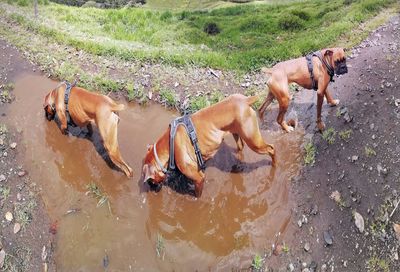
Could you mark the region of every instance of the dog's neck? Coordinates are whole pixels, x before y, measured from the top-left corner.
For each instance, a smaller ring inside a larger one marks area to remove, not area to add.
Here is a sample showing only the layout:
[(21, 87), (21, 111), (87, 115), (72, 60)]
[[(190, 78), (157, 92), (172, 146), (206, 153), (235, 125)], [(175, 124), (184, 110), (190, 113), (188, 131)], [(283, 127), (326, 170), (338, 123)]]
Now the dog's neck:
[[(156, 149), (155, 150), (153, 145), (153, 148), (154, 164), (159, 168), (161, 166), (166, 169), (168, 168), (169, 154), (169, 128), (166, 133), (159, 139), (155, 142)], [(158, 163), (156, 157), (156, 153), (159, 161), (159, 163)], [(161, 165), (159, 165), (160, 162)]]

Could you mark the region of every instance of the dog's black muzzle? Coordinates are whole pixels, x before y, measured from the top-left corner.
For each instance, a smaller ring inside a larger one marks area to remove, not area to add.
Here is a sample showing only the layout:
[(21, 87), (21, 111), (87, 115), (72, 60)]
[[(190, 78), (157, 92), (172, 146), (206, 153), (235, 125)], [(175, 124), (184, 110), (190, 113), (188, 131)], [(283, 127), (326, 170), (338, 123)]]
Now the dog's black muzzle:
[(48, 121), (52, 121), (55, 117), (55, 114), (52, 114), (46, 111), (45, 112), (45, 116)]
[(146, 181), (148, 182), (147, 183), (152, 191), (158, 192), (160, 191), (162, 187), (162, 183), (152, 183), (154, 182), (150, 179)]
[(340, 75), (348, 73), (348, 69), (346, 63), (346, 61), (337, 61), (335, 64), (335, 74)]

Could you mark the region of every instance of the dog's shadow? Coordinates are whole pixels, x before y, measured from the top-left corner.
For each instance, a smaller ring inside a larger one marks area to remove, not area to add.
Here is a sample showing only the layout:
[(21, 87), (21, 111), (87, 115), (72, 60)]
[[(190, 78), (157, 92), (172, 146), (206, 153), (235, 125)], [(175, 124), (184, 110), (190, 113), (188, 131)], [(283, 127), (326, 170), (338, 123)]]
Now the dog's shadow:
[[(110, 158), (108, 153), (104, 146), (103, 140), (100, 134), (96, 125), (92, 123), (92, 132), (89, 131), (87, 127), (82, 127), (82, 128), (68, 122), (67, 131), (69, 137), (75, 137), (88, 140), (92, 143), (96, 151), (102, 158), (106, 162), (107, 166), (113, 170), (118, 171), (123, 173), (123, 171), (114, 164)], [(54, 120), (61, 132), (61, 124), (56, 114)]]
[[(236, 155), (237, 153), (237, 149), (230, 146), (223, 142), (220, 148), (216, 154), (213, 158), (206, 162), (206, 168), (211, 167), (215, 167), (221, 171), (228, 173), (249, 173), (259, 168), (264, 166), (271, 165), (271, 161), (267, 159), (262, 159), (256, 162), (249, 163), (239, 160)], [(188, 178), (180, 172), (178, 168), (172, 171), (168, 171), (166, 181), (162, 184), (169, 187), (176, 192), (180, 194), (185, 194), (189, 195), (194, 196), (194, 185), (191, 179)], [(151, 185), (147, 183), (143, 184), (143, 177), (139, 180), (140, 187), (140, 191), (145, 192), (152, 191), (157, 192), (161, 190), (161, 186)]]

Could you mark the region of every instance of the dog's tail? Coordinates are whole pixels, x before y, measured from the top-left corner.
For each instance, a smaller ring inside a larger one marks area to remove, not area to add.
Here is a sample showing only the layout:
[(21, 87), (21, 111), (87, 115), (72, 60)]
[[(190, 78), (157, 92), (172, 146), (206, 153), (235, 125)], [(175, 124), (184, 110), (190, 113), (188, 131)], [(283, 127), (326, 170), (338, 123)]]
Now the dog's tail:
[(255, 103), (255, 102), (259, 100), (259, 96), (255, 95), (257, 96), (251, 96), (246, 98), (246, 101), (249, 106), (250, 106)]
[(262, 73), (271, 74), (272, 74), (272, 69), (271, 68), (263, 67), (261, 70)]
[(118, 112), (124, 110), (126, 108), (124, 104), (117, 104), (115, 102), (111, 109), (113, 112)]

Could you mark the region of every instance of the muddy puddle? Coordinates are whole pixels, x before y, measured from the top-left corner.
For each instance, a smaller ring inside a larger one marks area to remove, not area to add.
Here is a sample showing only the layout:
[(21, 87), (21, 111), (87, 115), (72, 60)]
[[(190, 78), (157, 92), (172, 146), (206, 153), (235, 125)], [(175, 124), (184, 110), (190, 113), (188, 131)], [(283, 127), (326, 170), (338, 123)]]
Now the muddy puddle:
[[(135, 104), (128, 104), (128, 109), (120, 113), (121, 120), (118, 131), (119, 142), (122, 155), (134, 171), (134, 179), (127, 179), (123, 173), (109, 167), (97, 133), (89, 140), (82, 134), (78, 137), (62, 135), (55, 122), (48, 122), (44, 116), (42, 106), (44, 95), (58, 84), (42, 76), (26, 74), (18, 77), (15, 82), (16, 101), (9, 106), (6, 120), (22, 131), (23, 139), (25, 167), (42, 190), (41, 194), (52, 220), (57, 222), (57, 235), (56, 260), (59, 271), (102, 271), (105, 263), (108, 271), (181, 271), (229, 269), (233, 267), (249, 267), (254, 254), (263, 252), (263, 248), (270, 248), (279, 232), (284, 236), (291, 221), (292, 204), (289, 197), (290, 180), (299, 174), (301, 159), (300, 145), (303, 138), (302, 129), (290, 134), (262, 131), (264, 138), (275, 145), (277, 152), (277, 167), (272, 170), (269, 157), (258, 155), (245, 146), (243, 163), (236, 161), (233, 138), (229, 136), (213, 160), (209, 161), (206, 173), (207, 181), (200, 199), (178, 193), (165, 186), (159, 193), (151, 192), (140, 193), (139, 183), (141, 167), (147, 144), (153, 143), (177, 114), (157, 105), (142, 107)], [(87, 193), (89, 183), (95, 183), (108, 197), (108, 202), (98, 207), (98, 199)]]

